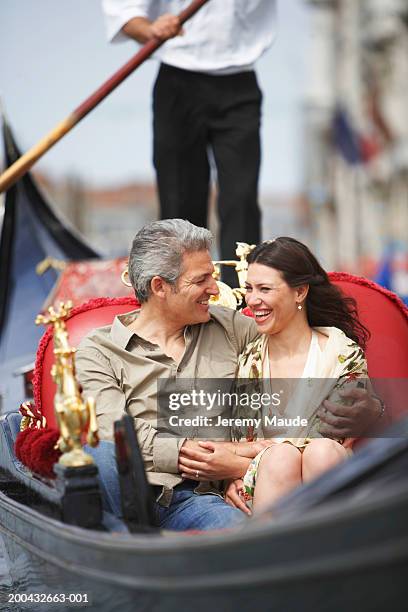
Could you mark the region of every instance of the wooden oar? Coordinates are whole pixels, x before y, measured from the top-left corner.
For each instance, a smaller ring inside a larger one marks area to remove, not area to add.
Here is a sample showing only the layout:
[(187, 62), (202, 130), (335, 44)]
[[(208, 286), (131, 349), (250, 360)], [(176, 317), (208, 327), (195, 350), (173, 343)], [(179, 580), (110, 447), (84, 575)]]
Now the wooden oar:
[[(130, 60), (92, 94), (70, 114), (33, 147), (8, 168), (0, 177), (0, 193), (8, 189), (22, 176), (30, 169), (37, 160), (66, 134), (103, 100), (125, 79), (160, 47), (165, 41), (154, 39), (145, 44)], [(196, 13), (209, 0), (195, 0), (179, 14), (180, 23), (184, 23)]]

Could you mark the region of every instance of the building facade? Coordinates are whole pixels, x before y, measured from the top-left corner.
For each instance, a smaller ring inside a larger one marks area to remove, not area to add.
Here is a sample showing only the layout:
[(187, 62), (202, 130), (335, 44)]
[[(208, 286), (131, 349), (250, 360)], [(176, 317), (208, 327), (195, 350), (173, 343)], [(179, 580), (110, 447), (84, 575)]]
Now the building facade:
[(391, 247), (400, 255), (407, 252), (408, 228), (408, 0), (308, 0), (311, 10), (310, 72), (305, 97), (306, 153), (306, 188), (314, 222), (314, 236), (321, 256), (327, 267), (371, 275), (386, 251)]

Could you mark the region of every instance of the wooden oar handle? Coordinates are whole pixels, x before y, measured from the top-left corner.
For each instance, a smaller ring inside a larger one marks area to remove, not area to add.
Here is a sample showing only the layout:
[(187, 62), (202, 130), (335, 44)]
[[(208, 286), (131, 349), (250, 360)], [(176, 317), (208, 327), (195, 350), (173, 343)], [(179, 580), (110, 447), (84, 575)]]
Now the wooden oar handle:
[(17, 160), (0, 175), (0, 193), (8, 189), (31, 168), (36, 161), (68, 132), (73, 128), (75, 124), (72, 113), (64, 120), (58, 124), (43, 138), (27, 152)]
[[(167, 41), (154, 38), (148, 42), (121, 68), (79, 106), (74, 110), (72, 114), (75, 120), (74, 126), (112, 91), (159, 48)], [(179, 14), (179, 19), (182, 24), (192, 17), (208, 0), (194, 0), (190, 5)]]
[[(121, 68), (70, 114), (33, 147), (9, 167), (0, 177), (0, 193), (8, 189), (33, 166), (36, 161), (55, 144), (104, 99), (138, 67), (158, 49), (166, 41), (154, 39), (147, 43)], [(179, 14), (181, 25), (192, 17), (209, 0), (195, 0)]]

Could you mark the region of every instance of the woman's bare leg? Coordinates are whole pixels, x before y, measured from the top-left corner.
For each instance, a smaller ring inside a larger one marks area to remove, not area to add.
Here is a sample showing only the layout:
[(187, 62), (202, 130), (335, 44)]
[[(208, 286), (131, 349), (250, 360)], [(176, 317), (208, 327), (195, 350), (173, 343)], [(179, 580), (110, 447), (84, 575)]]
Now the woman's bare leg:
[(341, 444), (328, 438), (319, 438), (311, 441), (306, 447), (302, 456), (302, 480), (306, 482), (311, 480), (340, 462), (347, 458), (347, 451)]
[(273, 445), (264, 452), (259, 465), (256, 481), (253, 502), (253, 506), (254, 512), (259, 512), (272, 504), (279, 498), (301, 483), (301, 455), (298, 449), (290, 444), (286, 443), (273, 444)]

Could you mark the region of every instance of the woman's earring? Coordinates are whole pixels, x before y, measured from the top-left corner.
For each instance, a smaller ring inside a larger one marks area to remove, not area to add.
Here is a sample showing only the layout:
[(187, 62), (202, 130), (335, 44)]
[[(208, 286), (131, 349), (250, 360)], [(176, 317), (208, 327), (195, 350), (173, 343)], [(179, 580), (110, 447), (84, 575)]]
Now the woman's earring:
[(300, 304), (298, 304), (297, 307), (298, 310), (302, 310), (302, 305)]

